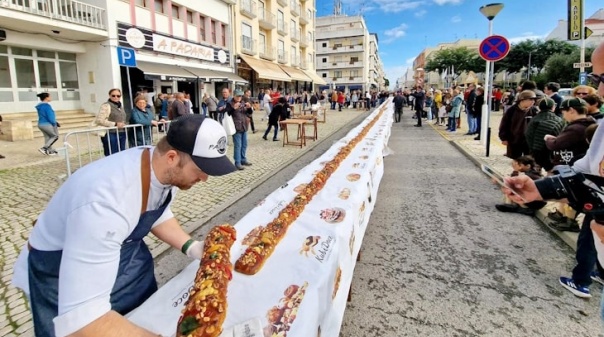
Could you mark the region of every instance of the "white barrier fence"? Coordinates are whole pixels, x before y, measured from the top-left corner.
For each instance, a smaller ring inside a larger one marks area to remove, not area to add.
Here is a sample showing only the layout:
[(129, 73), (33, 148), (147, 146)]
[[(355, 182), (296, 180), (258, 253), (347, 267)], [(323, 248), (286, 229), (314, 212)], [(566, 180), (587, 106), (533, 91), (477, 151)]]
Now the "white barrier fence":
[[(94, 128), (69, 132), (64, 136), (63, 147), (57, 150), (64, 155), (66, 166), (66, 176), (69, 176), (76, 170), (87, 164), (111, 154), (133, 147), (151, 145), (155, 144), (169, 129), (170, 121), (158, 122), (158, 126), (148, 126), (137, 124), (128, 125), (123, 128), (111, 127)], [(124, 139), (123, 144), (118, 140)]]

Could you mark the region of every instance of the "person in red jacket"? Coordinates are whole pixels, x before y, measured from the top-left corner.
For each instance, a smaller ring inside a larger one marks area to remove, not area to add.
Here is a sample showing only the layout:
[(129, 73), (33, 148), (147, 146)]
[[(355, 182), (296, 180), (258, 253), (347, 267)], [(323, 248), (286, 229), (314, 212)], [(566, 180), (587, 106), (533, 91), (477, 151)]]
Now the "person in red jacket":
[(342, 111), (342, 106), (344, 105), (345, 101), (345, 96), (343, 92), (342, 91), (338, 91), (337, 96), (337, 100), (339, 107), (339, 111)]

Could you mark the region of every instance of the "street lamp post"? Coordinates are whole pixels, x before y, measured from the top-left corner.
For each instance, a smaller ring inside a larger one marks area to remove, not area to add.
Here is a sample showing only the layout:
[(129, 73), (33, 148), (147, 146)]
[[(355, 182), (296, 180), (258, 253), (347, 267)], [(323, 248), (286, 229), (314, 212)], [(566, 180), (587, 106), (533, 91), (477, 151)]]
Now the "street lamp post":
[(532, 51), (529, 52), (528, 65), (527, 76), (527, 80), (530, 80), (531, 66), (531, 61)]
[[(485, 90), (484, 95), (485, 97), (481, 112), (482, 112), (481, 129), (480, 139), (482, 144), (486, 144), (486, 156), (489, 157), (490, 137), (491, 132), (490, 127), (490, 114), (489, 103), (491, 100), (491, 72), (492, 62), (486, 61), (484, 88)], [(503, 9), (504, 5), (503, 3), (493, 3), (482, 6), (479, 10), (488, 20), (488, 36), (492, 36), (493, 26), (493, 20), (498, 13)]]

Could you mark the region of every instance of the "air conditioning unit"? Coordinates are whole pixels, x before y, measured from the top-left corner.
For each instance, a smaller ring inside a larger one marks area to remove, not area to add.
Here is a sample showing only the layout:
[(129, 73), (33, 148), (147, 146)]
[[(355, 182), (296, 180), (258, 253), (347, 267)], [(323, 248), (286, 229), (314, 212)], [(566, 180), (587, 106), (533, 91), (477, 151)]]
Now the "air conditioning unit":
[(333, 77), (332, 80), (335, 81), (337, 80), (337, 77)]
[(338, 64), (334, 62), (334, 63), (331, 64), (334, 66), (336, 66)]
[(349, 77), (349, 80), (354, 80), (355, 77), (351, 77), (353, 76)]

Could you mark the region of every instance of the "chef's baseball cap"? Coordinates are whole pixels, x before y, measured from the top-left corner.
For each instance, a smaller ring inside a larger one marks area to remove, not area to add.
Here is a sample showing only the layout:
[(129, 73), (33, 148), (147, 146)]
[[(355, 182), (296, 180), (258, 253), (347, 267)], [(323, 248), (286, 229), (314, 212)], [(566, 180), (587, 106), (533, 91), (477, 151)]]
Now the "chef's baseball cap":
[(171, 123), (166, 137), (169, 144), (174, 148), (182, 152), (189, 154), (194, 162), (202, 171), (211, 176), (219, 176), (228, 174), (235, 171), (237, 167), (226, 157), (227, 141), (227, 136), (225, 131), (221, 124), (210, 118), (206, 118), (201, 115), (189, 114), (180, 117)]
[(587, 104), (583, 99), (579, 98), (571, 98), (563, 101), (560, 108), (562, 110), (568, 110), (571, 108), (579, 108), (583, 107), (583, 108), (587, 107)]

